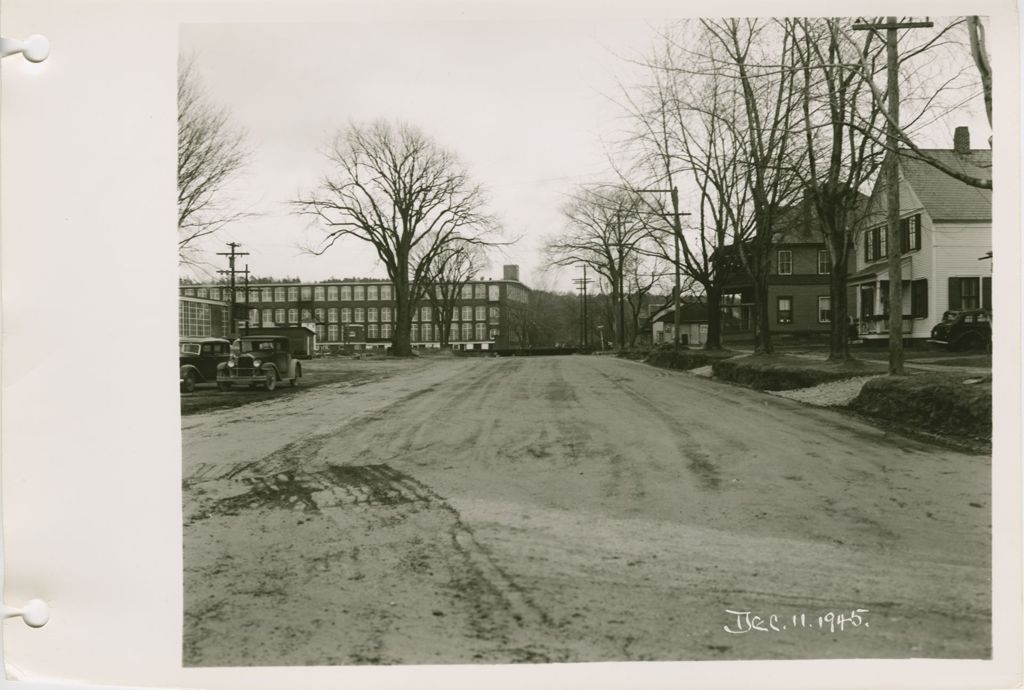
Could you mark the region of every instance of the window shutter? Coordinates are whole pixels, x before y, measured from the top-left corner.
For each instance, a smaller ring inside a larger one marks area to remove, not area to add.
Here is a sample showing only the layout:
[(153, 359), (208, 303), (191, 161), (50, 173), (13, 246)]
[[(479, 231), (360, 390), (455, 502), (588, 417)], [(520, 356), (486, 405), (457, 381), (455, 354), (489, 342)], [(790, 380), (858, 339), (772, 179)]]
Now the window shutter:
[(913, 281), (911, 289), (911, 315), (918, 318), (923, 318), (928, 316), (928, 302), (927, 279), (922, 279)]
[(899, 235), (900, 241), (900, 249), (901, 253), (905, 253), (909, 251), (910, 244), (909, 225), (909, 218), (900, 219), (900, 231)]
[(959, 311), (961, 308), (962, 299), (961, 298), (961, 288), (960, 279), (955, 277), (950, 277), (948, 280), (948, 310), (953, 311)]
[(915, 224), (914, 233), (915, 237), (914, 244), (915, 248), (920, 249), (921, 247), (921, 215), (917, 214), (915, 217)]
[(982, 277), (982, 307), (986, 309), (992, 309), (991, 298), (991, 277)]
[(872, 232), (869, 230), (864, 233), (864, 259), (865, 263), (869, 263), (872, 259), (871, 254), (871, 238)]
[(882, 308), (882, 314), (886, 316), (889, 312), (889, 281), (879, 281), (879, 298)]

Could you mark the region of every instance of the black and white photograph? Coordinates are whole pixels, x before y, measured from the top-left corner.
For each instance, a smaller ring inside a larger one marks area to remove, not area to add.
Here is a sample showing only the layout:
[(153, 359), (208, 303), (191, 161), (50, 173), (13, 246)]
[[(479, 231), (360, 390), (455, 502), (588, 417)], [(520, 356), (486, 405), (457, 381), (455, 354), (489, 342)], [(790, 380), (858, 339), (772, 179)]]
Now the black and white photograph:
[(581, 17), (572, 21), (293, 24), (284, 43), (280, 24), (195, 24), (181, 26), (178, 83), (178, 247), (184, 597), (182, 662), (191, 667), (387, 665), (795, 659), (989, 659), (992, 654), (991, 522), (992, 340), (1002, 299), (993, 293), (992, 65), (986, 16), (690, 18), (604, 22)]
[(1022, 388), (1021, 22), (1013, 0), (756, 5), (740, 0), (695, 7), (668, 0), (390, 0), (4, 0), (0, 9), (0, 591), (0, 686), (13, 690), (195, 688), (211, 690), (764, 688), (1005, 689), (1024, 684)]

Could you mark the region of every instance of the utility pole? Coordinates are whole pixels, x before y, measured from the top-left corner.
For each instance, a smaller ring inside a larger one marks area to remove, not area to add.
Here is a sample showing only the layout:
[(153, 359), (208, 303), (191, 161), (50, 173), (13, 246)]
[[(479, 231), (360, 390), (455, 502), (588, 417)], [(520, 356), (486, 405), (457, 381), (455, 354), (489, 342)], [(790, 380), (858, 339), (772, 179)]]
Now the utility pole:
[(588, 324), (587, 301), (587, 286), (591, 281), (587, 276), (587, 265), (583, 264), (583, 277), (574, 279), (573, 280), (581, 294), (581, 348), (586, 349), (588, 345)]
[(681, 217), (690, 213), (679, 212), (678, 186), (673, 185), (668, 189), (647, 189), (635, 190), (639, 193), (647, 192), (658, 193), (669, 193), (672, 205), (672, 210), (674, 238), (674, 264), (675, 270), (673, 338), (675, 351), (679, 351), (680, 341), (681, 319), (680, 308), (681, 288), (680, 245), (682, 236)]
[[(225, 252), (217, 253), (217, 255), (228, 257), (229, 266), (229, 270), (218, 270), (218, 274), (229, 275), (230, 283), (230, 300), (229, 315), (231, 331), (233, 334), (236, 317), (235, 311), (236, 297), (235, 291), (236, 287), (236, 274), (243, 272), (235, 270), (235, 261), (237, 257), (246, 256), (250, 254), (247, 252), (240, 252), (236, 250), (243, 245), (235, 242), (230, 242), (226, 244), (230, 248), (230, 252)], [(246, 278), (246, 286), (248, 283), (248, 267), (246, 266), (245, 272)], [(248, 310), (248, 292), (246, 292), (246, 300), (245, 305)], [(246, 314), (246, 321), (248, 318), (248, 314)]]
[(887, 240), (889, 287), (889, 375), (904, 375), (903, 359), (902, 308), (902, 254), (900, 222), (899, 166), (898, 161), (899, 109), (898, 60), (897, 30), (933, 27), (933, 22), (900, 21), (894, 16), (888, 16), (884, 22), (858, 22), (853, 25), (854, 30), (886, 31), (887, 67), (887, 123), (886, 140), (887, 156), (886, 169), (887, 207)]

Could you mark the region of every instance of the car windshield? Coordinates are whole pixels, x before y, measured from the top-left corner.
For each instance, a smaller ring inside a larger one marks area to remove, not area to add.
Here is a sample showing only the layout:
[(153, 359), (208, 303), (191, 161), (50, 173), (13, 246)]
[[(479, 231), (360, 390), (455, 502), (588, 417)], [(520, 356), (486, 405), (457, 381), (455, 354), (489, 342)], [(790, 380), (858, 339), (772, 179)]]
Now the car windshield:
[(950, 323), (955, 322), (961, 313), (957, 311), (947, 311), (943, 313), (942, 322), (945, 323)]
[(200, 353), (201, 345), (197, 343), (180, 343), (180, 354), (185, 355), (197, 355)]
[(262, 341), (242, 340), (240, 344), (241, 350), (244, 353), (256, 351), (261, 352), (271, 352), (275, 350), (274, 341)]

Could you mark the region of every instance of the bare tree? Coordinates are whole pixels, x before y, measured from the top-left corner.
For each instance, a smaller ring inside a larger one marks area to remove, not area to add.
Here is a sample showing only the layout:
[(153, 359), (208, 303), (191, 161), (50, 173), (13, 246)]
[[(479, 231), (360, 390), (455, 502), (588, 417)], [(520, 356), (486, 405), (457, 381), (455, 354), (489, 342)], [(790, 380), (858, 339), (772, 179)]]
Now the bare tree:
[(332, 166), (316, 190), (292, 202), (296, 213), (313, 217), (325, 226), (325, 236), (319, 245), (309, 251), (321, 255), (343, 238), (354, 238), (373, 246), (395, 288), (396, 318), (393, 352), (401, 357), (411, 355), (412, 309), (424, 295), (434, 258), (454, 245), (491, 245), (490, 233), (498, 227), (494, 218), (485, 212), (486, 198), (482, 187), (474, 183), (455, 156), (412, 126), (380, 120), (367, 125), (352, 124), (336, 136), (325, 154)]
[(631, 176), (643, 181), (632, 186), (670, 188), (682, 185), (689, 216), (681, 237), (676, 238), (673, 216), (679, 209), (668, 206), (665, 196), (642, 195), (650, 222), (657, 231), (653, 232), (661, 258), (670, 264), (675, 264), (675, 241), (679, 241), (679, 269), (685, 277), (702, 288), (708, 307), (708, 332), (704, 347), (712, 350), (721, 348), (721, 293), (733, 262), (725, 261), (729, 243), (746, 242), (752, 231), (748, 179), (744, 165), (746, 145), (743, 130), (737, 126), (742, 113), (739, 100), (727, 79), (715, 70), (699, 73), (692, 71), (694, 27), (690, 22), (664, 34), (662, 47), (647, 60), (650, 82), (626, 96), (635, 131), (628, 144), (634, 162)]
[(249, 153), (245, 143), (245, 132), (232, 124), (228, 110), (213, 103), (208, 97), (202, 85), (193, 59), (180, 58), (178, 68), (177, 101), (178, 113), (178, 249), (180, 262), (192, 264), (197, 261), (197, 241), (215, 233), (227, 225), (252, 214), (232, 209), (232, 201), (224, 196), (227, 185), (248, 160)]
[(621, 189), (607, 186), (582, 187), (561, 210), (567, 223), (565, 232), (548, 240), (545, 249), (550, 266), (586, 265), (594, 269), (603, 280), (611, 293), (610, 307), (615, 315), (610, 323), (620, 348), (625, 348), (627, 343), (626, 304), (626, 284), (628, 273), (638, 271), (636, 264), (652, 254), (646, 248), (651, 239), (648, 226), (640, 216), (637, 198)]
[[(901, 110), (914, 100), (920, 103), (909, 119), (900, 118), (904, 124), (894, 122), (887, 113), (886, 90), (875, 82), (882, 71), (868, 61), (866, 55), (860, 53), (861, 76), (869, 88), (882, 117), (878, 126), (863, 133), (884, 144), (887, 124), (895, 124), (896, 149), (890, 152), (905, 158), (917, 159), (970, 186), (992, 190), (992, 176), (981, 176), (950, 165), (945, 159), (930, 155), (927, 149), (921, 149), (915, 141), (915, 130), (977, 96), (979, 87), (984, 97), (987, 114), (991, 125), (991, 68), (984, 42), (984, 30), (979, 17), (958, 18), (938, 28), (920, 43), (911, 44), (906, 31), (898, 36), (901, 73)], [(970, 47), (968, 51), (980, 77), (980, 86), (968, 74), (962, 41), (955, 40), (955, 32), (962, 25), (966, 25)], [(925, 69), (922, 65), (942, 65), (942, 75), (930, 74), (924, 79), (914, 79), (914, 74), (903, 75), (904, 68), (916, 60), (915, 72)], [(854, 46), (858, 45), (851, 31), (843, 29), (844, 40)], [(885, 41), (879, 33), (873, 32), (879, 42)], [(939, 54), (940, 49), (952, 47), (947, 51)], [(965, 90), (969, 96), (959, 98)], [(913, 97), (906, 96), (913, 91), (917, 94)]]
[(771, 268), (771, 254), (780, 212), (793, 201), (799, 191), (799, 180), (794, 171), (800, 160), (800, 142), (793, 133), (799, 100), (794, 78), (795, 51), (792, 37), (785, 31), (773, 31), (771, 22), (751, 18), (747, 19), (702, 20), (706, 38), (705, 70), (731, 82), (741, 105), (741, 113), (733, 126), (745, 146), (738, 163), (742, 168), (749, 194), (753, 232), (748, 241), (737, 241), (733, 244), (741, 265), (751, 280), (754, 304), (755, 353), (771, 354), (774, 350), (771, 337), (768, 297), (768, 278)]
[(878, 172), (885, 155), (885, 144), (867, 133), (879, 129), (884, 116), (861, 75), (860, 66), (865, 64), (873, 71), (884, 69), (885, 45), (872, 34), (867, 34), (859, 46), (853, 46), (844, 38), (842, 20), (801, 18), (782, 20), (792, 37), (796, 58), (806, 160), (794, 169), (801, 178), (805, 196), (803, 203), (811, 207), (829, 253), (830, 271), (830, 360), (849, 360), (847, 284), (848, 267), (858, 230), (868, 213), (867, 198), (862, 192)]
[(480, 246), (468, 243), (454, 242), (449, 246), (445, 247), (437, 252), (425, 269), (426, 299), (431, 308), (431, 319), (441, 348), (450, 347), (450, 325), (463, 287), (479, 272), (486, 262)]

